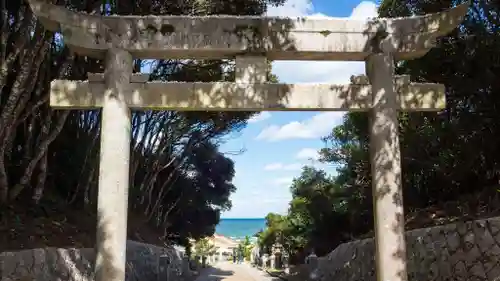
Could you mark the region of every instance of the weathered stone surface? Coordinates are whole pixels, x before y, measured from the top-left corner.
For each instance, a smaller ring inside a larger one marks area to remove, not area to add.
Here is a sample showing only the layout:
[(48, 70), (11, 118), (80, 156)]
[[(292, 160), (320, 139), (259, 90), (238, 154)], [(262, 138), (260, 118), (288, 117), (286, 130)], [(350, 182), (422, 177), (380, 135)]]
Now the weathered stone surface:
[[(94, 249), (72, 249), (47, 248), (41, 249), (24, 250), (17, 252), (6, 252), (0, 253), (0, 273), (1, 281), (85, 281), (89, 281), (94, 280), (94, 264), (95, 254)], [(164, 248), (156, 246), (132, 241), (127, 241), (127, 254), (126, 281), (157, 281), (160, 274), (162, 281), (184, 281), (182, 271), (182, 259), (174, 248)], [(158, 267), (160, 256), (169, 256), (169, 264), (168, 268), (162, 270)]]
[(448, 11), (429, 15), (401, 18), (358, 20), (335, 19), (287, 18), (244, 16), (109, 16), (105, 17), (73, 12), (61, 6), (53, 5), (37, 0), (28, 1), (33, 12), (48, 30), (61, 32), (64, 38), (65, 44), (81, 55), (102, 58), (107, 50), (112, 47), (119, 47), (132, 53), (135, 58), (153, 59), (176, 58), (211, 59), (232, 58), (244, 52), (260, 53), (265, 52), (267, 57), (274, 60), (318, 60), (363, 61), (368, 55), (378, 52), (381, 46), (375, 42), (382, 31), (387, 33), (384, 50), (390, 51), (397, 60), (412, 59), (422, 56), (434, 46), (435, 38), (450, 32), (461, 22), (467, 11), (469, 5), (465, 4)]
[[(131, 83), (124, 98), (129, 107), (135, 109), (190, 110), (215, 110), (220, 111), (253, 110), (258, 111), (265, 110), (272, 111), (303, 110), (320, 109), (324, 111), (366, 111), (373, 107), (371, 86), (361, 79), (355, 79), (354, 84), (338, 85), (325, 83), (319, 84), (297, 84), (263, 83), (253, 84), (252, 79), (242, 83), (222, 82), (145, 82), (141, 76), (132, 75)], [(93, 75), (88, 81), (55, 80), (51, 82), (50, 99), (50, 105), (55, 108), (70, 109), (82, 109), (99, 108), (103, 106), (106, 87), (97, 75)], [(445, 90), (443, 85), (428, 83), (401, 83), (404, 77), (395, 76), (395, 80), (398, 103), (397, 108), (406, 111), (436, 111), (445, 108)]]
[[(409, 281), (449, 281), (500, 281), (500, 217), (488, 219), (415, 230), (406, 232), (408, 271)], [(374, 244), (373, 239), (365, 239), (342, 244), (327, 256), (319, 259), (318, 268), (310, 275), (315, 276), (314, 280), (357, 281), (376, 281), (374, 255)]]

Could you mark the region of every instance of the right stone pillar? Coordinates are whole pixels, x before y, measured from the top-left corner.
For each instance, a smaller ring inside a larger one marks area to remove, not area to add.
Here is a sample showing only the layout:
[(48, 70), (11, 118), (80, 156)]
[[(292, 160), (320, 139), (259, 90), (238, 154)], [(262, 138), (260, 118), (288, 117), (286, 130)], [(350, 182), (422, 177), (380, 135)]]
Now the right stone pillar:
[(373, 101), (370, 119), (370, 152), (374, 217), (374, 223), (376, 252), (375, 256), (377, 281), (407, 281), (406, 256), (406, 248), (404, 226), (404, 216), (402, 186), (400, 148), (398, 129), (397, 97), (394, 82), (394, 61), (391, 53), (377, 53), (369, 56), (366, 62), (366, 70), (372, 87)]

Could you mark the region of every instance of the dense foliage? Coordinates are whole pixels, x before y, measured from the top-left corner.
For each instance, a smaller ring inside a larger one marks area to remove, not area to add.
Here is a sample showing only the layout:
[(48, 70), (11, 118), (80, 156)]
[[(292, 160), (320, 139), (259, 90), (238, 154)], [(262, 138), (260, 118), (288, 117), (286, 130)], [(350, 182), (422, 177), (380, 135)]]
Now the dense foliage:
[(243, 258), (248, 261), (249, 261), (251, 257), (251, 253), (253, 246), (249, 236), (245, 236), (245, 238), (239, 243), (237, 248), (240, 253), (241, 253)]
[(216, 254), (216, 246), (207, 238), (202, 238), (198, 240), (197, 240), (194, 245), (194, 251), (193, 255), (195, 256), (204, 257), (212, 256), (212, 255)]
[[(48, 104), (49, 82), (54, 79), (86, 79), (87, 73), (104, 71), (102, 61), (73, 55), (64, 45), (57, 34), (46, 31), (40, 22), (36, 21), (28, 5), (23, 1), (1, 0), (0, 43), (0, 204), (4, 210), (17, 205), (25, 209), (37, 206), (58, 204), (73, 209), (95, 211), (96, 205), (100, 128), (100, 111), (74, 111), (52, 110)], [(228, 196), (236, 189), (231, 182), (234, 175), (234, 163), (217, 150), (222, 138), (232, 131), (241, 129), (253, 112), (188, 112), (146, 111), (133, 113), (131, 185), (129, 205), (131, 213), (144, 225), (157, 229), (165, 240), (187, 243), (187, 237), (199, 238), (213, 233), (221, 211), (232, 207)], [(283, 0), (247, 0), (167, 1), (145, 0), (141, 1), (65, 0), (52, 0), (52, 3), (88, 13), (105, 12), (115, 14), (173, 14), (177, 15), (234, 14), (261, 15), (268, 5), (281, 5)], [(217, 81), (231, 79), (233, 70), (229, 61), (181, 61), (175, 60), (149, 61), (135, 60), (135, 72), (150, 68), (153, 79), (184, 81)]]
[[(438, 40), (437, 47), (420, 59), (399, 63), (397, 73), (411, 75), (412, 81), (440, 83), (446, 84), (447, 108), (439, 113), (400, 113), (400, 137), (402, 152), (403, 182), (407, 228), (423, 227), (455, 220), (496, 215), (499, 209), (498, 188), (500, 177), (500, 90), (500, 7), (498, 1), (474, 0), (463, 25), (448, 35)], [(287, 216), (268, 215), (268, 228), (261, 236), (261, 244), (269, 246), (277, 238), (302, 262), (303, 254), (313, 249), (320, 255), (326, 254), (340, 243), (357, 238), (372, 235), (373, 221), (369, 152), (368, 115), (363, 113), (351, 113), (346, 115), (341, 125), (334, 128), (330, 134), (324, 138), (325, 146), (320, 152), (323, 161), (339, 167), (335, 176), (331, 177), (312, 167), (305, 167), (300, 176), (295, 179), (291, 187), (293, 197)], [(385, 17), (395, 17), (438, 12), (453, 6), (458, 1), (386, 0), (381, 3), (379, 14)]]

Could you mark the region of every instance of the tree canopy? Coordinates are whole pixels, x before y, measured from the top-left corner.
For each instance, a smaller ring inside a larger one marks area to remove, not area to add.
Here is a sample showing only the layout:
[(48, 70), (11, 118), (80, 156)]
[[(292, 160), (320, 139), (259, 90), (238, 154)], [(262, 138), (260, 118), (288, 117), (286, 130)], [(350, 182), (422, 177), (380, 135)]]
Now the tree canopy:
[(201, 257), (207, 257), (216, 254), (217, 249), (215, 245), (211, 243), (209, 239), (207, 238), (202, 238), (198, 240), (197, 240), (194, 245), (194, 251), (193, 255)]
[[(500, 83), (500, 26), (498, 2), (477, 0), (472, 3), (465, 21), (453, 32), (437, 41), (437, 46), (421, 59), (397, 63), (397, 74), (410, 74), (412, 81), (422, 82), (443, 83), (446, 87), (447, 108), (440, 112), (400, 113), (400, 138), (402, 154), (403, 182), (406, 219), (406, 228), (417, 228), (463, 220), (498, 215), (500, 208), (499, 194), (500, 172), (500, 122)], [(312, 167), (304, 167), (301, 174), (294, 180), (290, 188), (293, 198), (286, 216), (269, 215), (267, 219), (268, 227), (261, 235), (261, 242), (265, 245), (274, 240), (277, 233), (283, 233), (280, 237), (291, 252), (302, 260), (304, 254), (314, 249), (318, 255), (324, 255), (341, 243), (372, 235), (373, 227), (372, 199), (369, 151), (368, 113), (347, 113), (342, 123), (323, 138), (325, 146), (320, 152), (322, 162), (338, 167), (333, 176)], [(397, 17), (438, 12), (456, 5), (455, 1), (386, 0), (380, 4), (379, 15), (385, 17)]]
[[(52, 79), (86, 80), (88, 73), (104, 72), (102, 61), (76, 55), (70, 52), (59, 35), (45, 30), (42, 24), (34, 19), (33, 13), (25, 1), (1, 0), (0, 85), (0, 202), (3, 209), (16, 213), (47, 206), (95, 213), (99, 164), (100, 110), (85, 110), (71, 111), (50, 109), (48, 102), (49, 84)], [(236, 188), (232, 183), (234, 172), (234, 162), (219, 151), (219, 145), (229, 133), (243, 128), (254, 112), (206, 112), (138, 111), (132, 114), (131, 186), (129, 204), (130, 216), (136, 223), (129, 223), (129, 234), (136, 238), (145, 226), (160, 232), (163, 241), (187, 244), (187, 238), (199, 238), (213, 234), (221, 211), (231, 207), (230, 195)], [(281, 5), (284, 0), (256, 0), (156, 1), (50, 0), (54, 4), (89, 13), (152, 15), (204, 15), (213, 14), (258, 15), (264, 13), (268, 5)], [(224, 60), (166, 60), (156, 61), (134, 60), (134, 72), (150, 70), (152, 80), (199, 81), (222, 81), (234, 78), (234, 68), (232, 62)], [(0, 212), (4, 214), (2, 222), (7, 223), (10, 212)]]

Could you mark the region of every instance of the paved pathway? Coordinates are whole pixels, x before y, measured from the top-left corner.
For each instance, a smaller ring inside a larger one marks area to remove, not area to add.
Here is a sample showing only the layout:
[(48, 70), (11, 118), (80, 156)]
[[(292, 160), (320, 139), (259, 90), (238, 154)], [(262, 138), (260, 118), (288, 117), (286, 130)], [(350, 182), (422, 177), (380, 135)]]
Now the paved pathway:
[(280, 278), (271, 277), (266, 273), (250, 266), (251, 265), (245, 264), (234, 264), (227, 262), (221, 262), (211, 267), (206, 269), (202, 271), (200, 275), (195, 281), (280, 281)]

